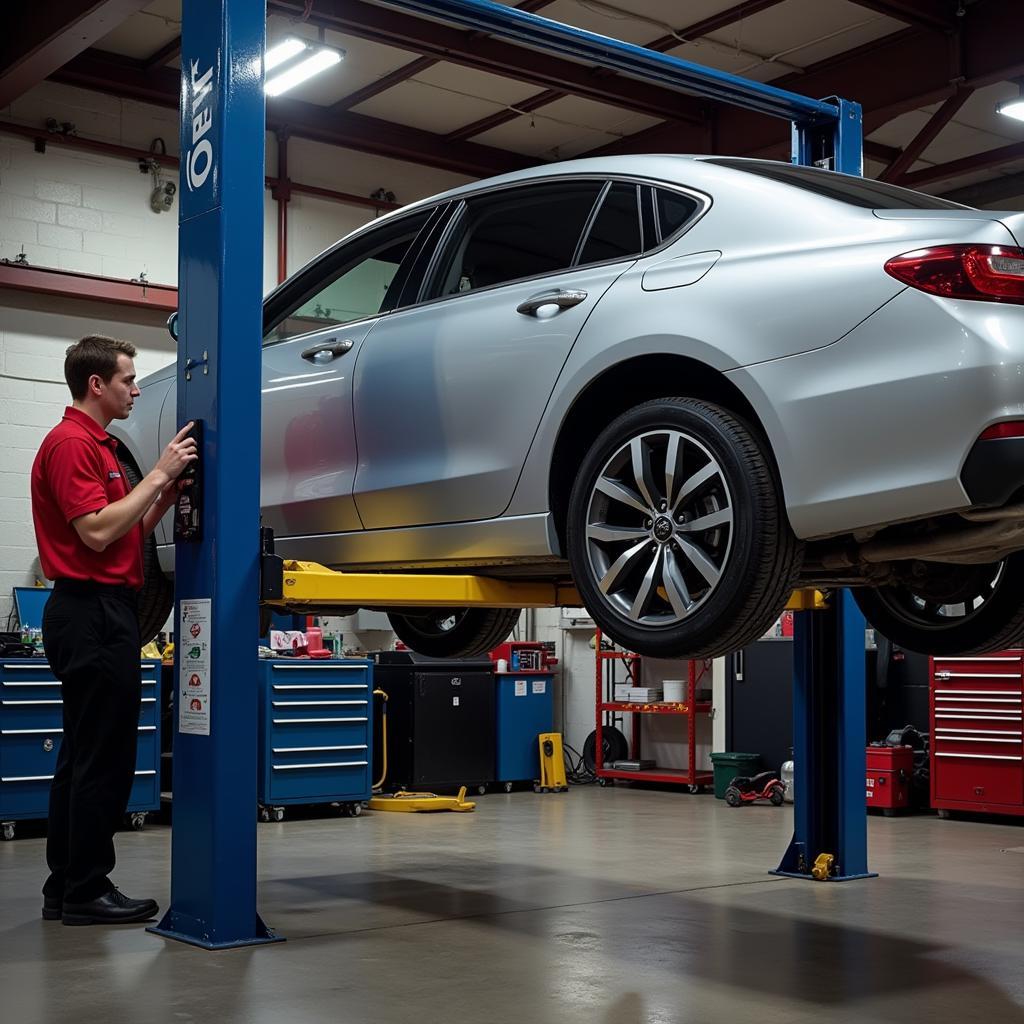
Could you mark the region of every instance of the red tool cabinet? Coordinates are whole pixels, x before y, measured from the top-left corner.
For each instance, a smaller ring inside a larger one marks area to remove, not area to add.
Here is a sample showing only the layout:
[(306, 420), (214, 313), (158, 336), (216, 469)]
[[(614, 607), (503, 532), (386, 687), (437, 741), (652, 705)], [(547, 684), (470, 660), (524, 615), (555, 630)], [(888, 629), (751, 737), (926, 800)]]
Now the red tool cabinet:
[(931, 739), (930, 776), (932, 805), (935, 809), (1024, 815), (1024, 743), (1022, 739), (1022, 673), (1024, 651), (1015, 649), (988, 656), (931, 659)]
[(880, 809), (886, 814), (908, 808), (910, 803), (910, 783), (913, 773), (913, 748), (909, 746), (886, 747), (869, 746), (866, 751), (866, 800), (868, 809)]

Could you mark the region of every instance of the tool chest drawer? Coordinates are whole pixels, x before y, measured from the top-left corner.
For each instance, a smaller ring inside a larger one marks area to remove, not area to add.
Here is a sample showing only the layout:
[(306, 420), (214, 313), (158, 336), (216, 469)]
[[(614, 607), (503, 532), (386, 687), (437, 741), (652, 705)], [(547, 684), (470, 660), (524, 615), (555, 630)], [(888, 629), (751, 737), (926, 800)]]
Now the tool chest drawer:
[(1011, 650), (988, 656), (931, 659), (931, 762), (930, 767), (932, 806), (938, 809), (989, 811), (1024, 815), (1024, 651)]
[[(6, 822), (47, 816), (49, 791), (63, 734), (61, 687), (46, 662), (40, 659), (11, 659), (0, 663), (0, 819)], [(159, 675), (159, 662), (142, 662), (142, 680), (135, 779), (127, 810), (136, 813), (158, 809), (159, 720), (156, 707)]]
[(258, 800), (262, 805), (362, 801), (371, 796), (372, 742), (372, 664), (366, 660), (331, 660), (312, 662), (262, 661), (259, 668), (261, 690)]

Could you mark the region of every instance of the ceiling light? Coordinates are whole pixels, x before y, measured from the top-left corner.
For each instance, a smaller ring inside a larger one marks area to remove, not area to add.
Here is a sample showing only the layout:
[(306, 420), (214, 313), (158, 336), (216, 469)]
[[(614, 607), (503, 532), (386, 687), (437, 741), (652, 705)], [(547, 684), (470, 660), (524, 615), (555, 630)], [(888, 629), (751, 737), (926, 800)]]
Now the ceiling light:
[(267, 73), (279, 65), (301, 53), (307, 49), (309, 45), (306, 41), (295, 37), (289, 37), (266, 51), (264, 62), (264, 68)]
[(1019, 120), (1024, 121), (1024, 98), (1018, 98), (997, 105), (997, 112), (1006, 116)]
[(302, 82), (340, 62), (343, 57), (343, 52), (332, 48), (322, 48), (307, 58), (267, 80), (264, 92), (269, 96), (278, 96)]

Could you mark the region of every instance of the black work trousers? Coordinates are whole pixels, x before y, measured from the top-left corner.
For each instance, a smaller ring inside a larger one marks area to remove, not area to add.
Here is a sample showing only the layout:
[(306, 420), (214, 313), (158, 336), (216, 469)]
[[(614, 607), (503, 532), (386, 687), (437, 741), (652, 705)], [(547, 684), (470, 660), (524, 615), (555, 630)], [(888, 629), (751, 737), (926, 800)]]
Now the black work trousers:
[(43, 613), (43, 646), (54, 675), (60, 680), (63, 703), (63, 735), (50, 795), (46, 854), (50, 874), (43, 888), (44, 895), (73, 903), (89, 902), (114, 888), (108, 876), (115, 864), (113, 835), (124, 816), (134, 779), (141, 694), (140, 643), (136, 593), (128, 588), (71, 580), (58, 580)]

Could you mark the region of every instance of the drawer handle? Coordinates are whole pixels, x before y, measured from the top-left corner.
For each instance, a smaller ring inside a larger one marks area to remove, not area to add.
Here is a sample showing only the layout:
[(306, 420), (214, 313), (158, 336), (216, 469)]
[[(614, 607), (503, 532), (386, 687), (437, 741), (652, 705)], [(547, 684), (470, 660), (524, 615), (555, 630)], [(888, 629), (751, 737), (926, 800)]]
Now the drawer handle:
[(336, 671), (340, 670), (345, 671), (365, 671), (368, 666), (364, 664), (348, 664), (316, 665), (286, 664), (288, 665), (274, 664), (270, 667), (272, 671)]
[(360, 684), (273, 684), (273, 691), (309, 690), (365, 690), (368, 684), (362, 683)]
[(989, 754), (956, 753), (950, 752), (937, 752), (936, 756), (941, 757), (971, 759), (1019, 761), (1024, 760), (1021, 756)]
[(967, 720), (990, 721), (1022, 721), (1022, 716), (1018, 713), (1014, 713), (1009, 709), (963, 708), (959, 709), (949, 708), (944, 709), (936, 708), (936, 718), (947, 718)]
[(316, 707), (339, 706), (366, 706), (369, 702), (365, 700), (339, 700), (335, 701), (272, 701), (273, 707)]
[(956, 678), (985, 679), (1004, 679), (1008, 681), (1013, 680), (1020, 680), (1020, 674), (1008, 673), (953, 672), (948, 671), (935, 672), (935, 679), (946, 680)]
[(937, 695), (936, 701), (946, 703), (969, 703), (973, 702), (986, 703), (994, 703), (1015, 704), (1019, 705), (1023, 702), (1021, 697), (993, 696), (987, 696), (979, 692), (972, 696), (960, 697), (953, 697)]
[(3, 669), (9, 671), (43, 671), (50, 672), (50, 668), (48, 663), (45, 662), (40, 664), (13, 664), (3, 663)]
[(364, 723), (368, 721), (368, 717), (332, 717), (328, 718), (300, 718), (272, 719), (273, 725), (293, 725), (316, 724), (351, 723)]
[(48, 735), (63, 734), (63, 728), (54, 728), (52, 729), (10, 729), (0, 730), (0, 735)]
[(279, 765), (275, 764), (272, 766), (274, 771), (292, 770), (313, 769), (356, 767), (367, 767), (369, 762), (365, 761), (343, 762), (333, 762)]
[(950, 742), (961, 742), (966, 743), (981, 742), (1011, 744), (1020, 746), (1022, 741), (1018, 738), (987, 738), (974, 734), (976, 735), (953, 736), (955, 735), (939, 735), (935, 739)]
[(26, 776), (0, 777), (0, 783), (16, 783), (23, 782), (50, 781), (55, 777), (52, 775)]
[(62, 683), (53, 681), (10, 681), (6, 680), (2, 682), (4, 686), (12, 688), (17, 687), (31, 687), (35, 688), (42, 687), (60, 687)]
[(367, 745), (364, 744), (360, 745), (319, 746), (305, 747), (281, 748), (272, 748), (272, 753), (277, 754), (281, 754), (311, 752), (322, 752), (352, 750), (364, 750), (368, 749)]
[(1022, 737), (1022, 731), (1002, 730), (991, 730), (965, 729), (950, 727), (940, 727), (937, 728), (937, 734), (945, 734), (949, 735), (960, 734), (987, 736)]
[(0, 704), (7, 706), (30, 706), (53, 705), (61, 705), (63, 700), (52, 700), (44, 699), (42, 700), (1, 700)]
[(985, 695), (999, 696), (1016, 695), (1007, 689), (997, 690), (950, 689), (940, 689), (935, 691), (938, 696), (949, 694), (953, 694), (966, 695), (970, 697), (979, 697)]

